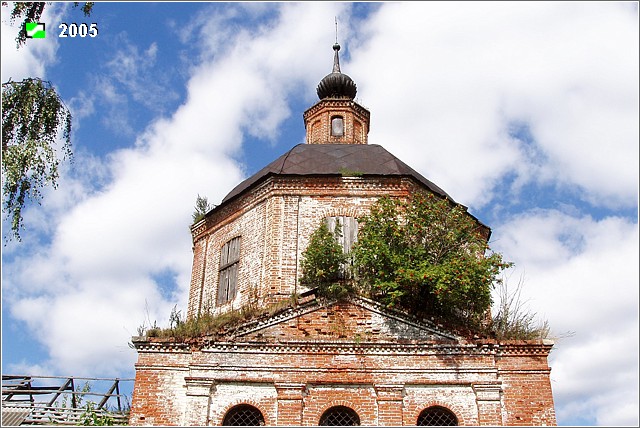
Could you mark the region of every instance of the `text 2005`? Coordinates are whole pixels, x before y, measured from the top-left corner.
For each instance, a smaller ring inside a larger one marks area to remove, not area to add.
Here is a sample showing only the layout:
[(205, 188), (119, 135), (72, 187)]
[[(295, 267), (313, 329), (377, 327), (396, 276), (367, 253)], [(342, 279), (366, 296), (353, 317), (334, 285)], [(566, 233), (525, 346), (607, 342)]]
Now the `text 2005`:
[(97, 23), (93, 23), (89, 24), (83, 23), (78, 24), (74, 23), (70, 23), (68, 24), (63, 22), (59, 26), (61, 31), (59, 35), (62, 38), (71, 37), (73, 38), (78, 36), (83, 38), (88, 36), (93, 38), (98, 36), (98, 27)]

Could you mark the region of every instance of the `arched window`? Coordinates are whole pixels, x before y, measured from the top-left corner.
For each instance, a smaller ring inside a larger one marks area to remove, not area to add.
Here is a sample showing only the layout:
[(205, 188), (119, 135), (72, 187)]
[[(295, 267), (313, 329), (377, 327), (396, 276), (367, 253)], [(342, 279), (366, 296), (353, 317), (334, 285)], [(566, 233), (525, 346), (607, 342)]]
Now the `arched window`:
[(458, 420), (454, 413), (444, 407), (438, 406), (433, 406), (423, 410), (418, 417), (417, 422), (417, 426), (458, 426)]
[(259, 409), (247, 404), (242, 404), (233, 407), (228, 411), (224, 418), (222, 425), (225, 426), (263, 426), (266, 424), (263, 416)]
[(344, 136), (344, 122), (342, 117), (340, 116), (335, 116), (331, 118), (331, 135), (334, 136), (339, 137)]
[(320, 419), (319, 426), (356, 426), (360, 425), (360, 419), (357, 413), (351, 408), (344, 406), (334, 406), (325, 411)]

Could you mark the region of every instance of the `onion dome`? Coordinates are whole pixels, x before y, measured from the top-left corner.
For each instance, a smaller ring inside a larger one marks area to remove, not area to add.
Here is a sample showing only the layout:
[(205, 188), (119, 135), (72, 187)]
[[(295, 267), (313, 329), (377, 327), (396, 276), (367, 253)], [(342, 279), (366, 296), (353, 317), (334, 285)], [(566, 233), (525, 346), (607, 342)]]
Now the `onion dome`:
[(317, 88), (317, 94), (319, 99), (330, 98), (343, 98), (354, 99), (357, 91), (356, 84), (348, 75), (341, 73), (340, 69), (338, 52), (340, 49), (340, 45), (336, 42), (333, 46), (333, 50), (335, 51), (334, 58), (333, 71), (321, 80)]

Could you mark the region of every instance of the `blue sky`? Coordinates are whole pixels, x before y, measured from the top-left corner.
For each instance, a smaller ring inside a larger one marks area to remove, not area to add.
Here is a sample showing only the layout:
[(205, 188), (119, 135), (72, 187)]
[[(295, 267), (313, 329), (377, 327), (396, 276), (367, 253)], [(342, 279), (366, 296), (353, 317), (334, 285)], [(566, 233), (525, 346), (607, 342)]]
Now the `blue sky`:
[[(136, 354), (127, 344), (141, 325), (167, 326), (172, 307), (186, 311), (192, 256), (189, 226), (197, 194), (217, 204), (235, 185), (305, 139), (302, 112), (316, 102), (315, 86), (331, 69), (337, 16), (342, 68), (358, 85), (357, 101), (371, 111), (370, 143), (381, 145), (431, 180), (493, 229), (491, 247), (516, 265), (505, 276), (511, 288), (522, 282), (522, 299), (530, 310), (549, 323), (557, 341), (549, 359), (557, 417), (559, 425), (638, 425), (638, 82), (638, 2), (453, 2), (347, 3), (337, 2), (267, 3), (97, 2), (89, 19), (69, 2), (48, 5), (44, 16), (47, 38), (29, 40), (26, 47), (15, 50), (16, 25), (8, 23), (9, 7), (2, 7), (2, 82), (37, 76), (52, 82), (73, 113), (73, 163), (66, 164), (57, 190), (46, 190), (42, 204), (27, 208), (22, 242), (11, 242), (2, 248), (2, 372), (14, 374), (133, 377)], [(60, 23), (98, 23), (99, 35), (94, 38), (57, 38)]]

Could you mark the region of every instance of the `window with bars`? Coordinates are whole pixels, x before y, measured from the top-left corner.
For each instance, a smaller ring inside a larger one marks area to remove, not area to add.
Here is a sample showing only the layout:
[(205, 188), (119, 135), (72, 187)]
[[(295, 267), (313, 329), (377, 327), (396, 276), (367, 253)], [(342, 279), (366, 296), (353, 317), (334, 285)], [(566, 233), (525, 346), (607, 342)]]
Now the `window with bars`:
[(454, 413), (444, 407), (438, 406), (433, 406), (423, 410), (418, 417), (417, 422), (417, 426), (458, 426), (458, 420)]
[(238, 269), (240, 258), (240, 237), (236, 237), (227, 242), (221, 249), (219, 271), (219, 279), (217, 301), (219, 305), (227, 302), (234, 298), (237, 290)]
[(259, 409), (247, 404), (243, 404), (235, 406), (228, 411), (224, 418), (222, 425), (225, 426), (263, 426), (266, 424), (263, 416)]
[(320, 419), (319, 426), (356, 426), (360, 425), (360, 419), (357, 413), (351, 408), (344, 406), (335, 406), (325, 411)]

